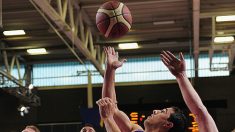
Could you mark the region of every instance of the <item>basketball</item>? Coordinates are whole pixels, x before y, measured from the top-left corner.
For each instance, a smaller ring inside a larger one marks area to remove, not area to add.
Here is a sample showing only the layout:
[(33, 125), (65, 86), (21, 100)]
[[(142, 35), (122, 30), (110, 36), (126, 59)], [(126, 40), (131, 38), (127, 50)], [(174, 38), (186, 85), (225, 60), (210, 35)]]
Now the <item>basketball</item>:
[(97, 12), (96, 17), (96, 23), (97, 27), (102, 34), (107, 38), (118, 38), (124, 35), (130, 30), (132, 22), (132, 17), (130, 11), (127, 6), (120, 2), (116, 1), (109, 1), (100, 6), (100, 7)]

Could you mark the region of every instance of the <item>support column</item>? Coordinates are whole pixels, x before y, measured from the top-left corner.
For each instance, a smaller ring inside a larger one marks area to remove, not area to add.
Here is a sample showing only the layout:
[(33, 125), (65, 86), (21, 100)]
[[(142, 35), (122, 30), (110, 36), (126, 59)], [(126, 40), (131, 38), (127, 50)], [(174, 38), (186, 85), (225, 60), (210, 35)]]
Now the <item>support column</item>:
[(199, 28), (200, 22), (200, 0), (193, 0), (193, 38), (194, 54), (195, 70), (195, 77), (198, 77), (198, 66), (199, 50), (199, 32), (200, 26)]
[(93, 97), (92, 84), (92, 76), (90, 71), (88, 71), (88, 83), (87, 92), (87, 96), (88, 108), (93, 108)]
[[(8, 74), (10, 73), (10, 69), (8, 61), (7, 53), (6, 50), (2, 50), (2, 54), (5, 67), (6, 70)], [(5, 44), (2, 42), (0, 42), (0, 46), (1, 50), (3, 48), (5, 48)]]

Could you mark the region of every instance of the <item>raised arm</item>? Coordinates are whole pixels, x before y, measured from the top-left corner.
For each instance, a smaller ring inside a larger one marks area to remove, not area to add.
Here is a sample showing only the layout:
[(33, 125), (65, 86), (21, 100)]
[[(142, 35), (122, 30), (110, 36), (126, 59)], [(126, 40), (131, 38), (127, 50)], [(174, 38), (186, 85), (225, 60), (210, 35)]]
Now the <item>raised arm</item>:
[(182, 53), (179, 54), (179, 58), (181, 59), (176, 58), (171, 52), (167, 51), (163, 51), (161, 55), (162, 62), (166, 65), (170, 72), (175, 76), (178, 83), (184, 100), (189, 109), (192, 113), (196, 115), (197, 121), (199, 125), (199, 131), (202, 132), (218, 132), (218, 130), (215, 123), (213, 119), (207, 110), (207, 109), (203, 104), (198, 94), (195, 90), (187, 77), (186, 72), (186, 66), (184, 58)]
[(102, 98), (107, 97), (108, 97), (113, 100), (112, 101), (116, 103), (117, 102), (116, 98), (115, 87), (114, 85), (115, 81), (115, 72), (117, 68), (121, 67), (126, 60), (124, 59), (120, 61), (119, 62), (118, 52), (115, 52), (114, 48), (110, 47), (106, 47), (105, 46), (104, 51), (106, 55), (106, 68), (105, 72), (103, 85), (102, 90)]
[[(117, 103), (115, 88), (115, 72), (117, 68), (121, 67), (126, 60), (124, 59), (123, 58), (120, 62), (119, 59), (118, 52), (115, 52), (114, 48), (110, 47), (106, 47), (105, 46), (104, 51), (106, 55), (106, 68), (104, 77), (104, 81), (102, 89), (102, 98), (109, 97), (113, 102)], [(114, 114), (114, 119), (116, 123), (119, 127), (122, 132), (129, 132), (136, 128), (141, 129), (143, 129), (142, 128), (131, 123), (127, 115), (122, 111), (118, 110), (117, 105), (116, 108), (117, 109)]]

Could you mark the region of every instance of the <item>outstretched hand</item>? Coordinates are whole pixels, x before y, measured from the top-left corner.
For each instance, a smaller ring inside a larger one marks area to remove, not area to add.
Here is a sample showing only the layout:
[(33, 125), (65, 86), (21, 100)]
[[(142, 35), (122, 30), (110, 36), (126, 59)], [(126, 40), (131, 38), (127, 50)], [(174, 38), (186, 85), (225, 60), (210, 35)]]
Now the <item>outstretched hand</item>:
[(167, 51), (163, 51), (162, 54), (160, 54), (162, 62), (164, 63), (173, 75), (177, 77), (178, 75), (179, 77), (179, 75), (184, 73), (186, 69), (185, 61), (182, 53), (180, 51), (179, 56), (180, 59), (176, 58), (176, 56), (174, 56), (171, 52)]
[(113, 47), (104, 47), (104, 51), (106, 55), (106, 61), (107, 67), (111, 68), (116, 69), (122, 66), (123, 64), (126, 60), (127, 59), (121, 59), (119, 62), (119, 58), (118, 53), (117, 51), (116, 53)]

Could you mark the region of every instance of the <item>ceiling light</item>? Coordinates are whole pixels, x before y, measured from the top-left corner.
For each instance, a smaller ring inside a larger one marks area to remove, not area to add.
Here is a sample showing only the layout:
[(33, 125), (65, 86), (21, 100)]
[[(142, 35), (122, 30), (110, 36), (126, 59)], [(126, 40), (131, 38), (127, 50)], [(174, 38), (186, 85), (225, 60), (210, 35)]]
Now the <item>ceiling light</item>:
[(231, 15), (227, 16), (217, 16), (216, 18), (216, 22), (220, 22), (231, 21), (235, 21), (235, 15)]
[(37, 54), (46, 54), (47, 52), (45, 48), (39, 48), (37, 49), (27, 49), (27, 52), (30, 54), (36, 55)]
[(173, 24), (176, 22), (174, 21), (157, 21), (152, 23), (154, 24), (152, 25), (160, 25)]
[(223, 35), (225, 33), (222, 31), (218, 31), (217, 34), (219, 35)]
[(215, 37), (214, 40), (215, 43), (230, 43), (234, 41), (234, 37), (232, 36), (229, 36), (225, 37)]
[(135, 49), (139, 48), (138, 43), (121, 43), (118, 45), (120, 49)]
[(3, 33), (5, 36), (9, 36), (20, 35), (25, 35), (25, 31), (23, 30), (11, 30), (9, 31), (3, 31)]

